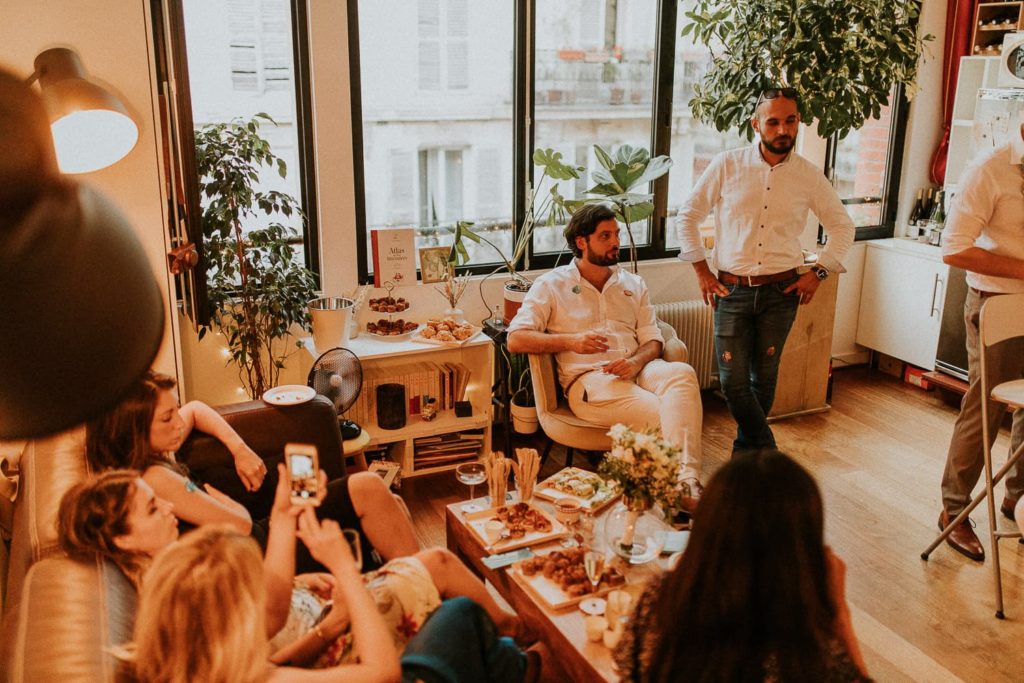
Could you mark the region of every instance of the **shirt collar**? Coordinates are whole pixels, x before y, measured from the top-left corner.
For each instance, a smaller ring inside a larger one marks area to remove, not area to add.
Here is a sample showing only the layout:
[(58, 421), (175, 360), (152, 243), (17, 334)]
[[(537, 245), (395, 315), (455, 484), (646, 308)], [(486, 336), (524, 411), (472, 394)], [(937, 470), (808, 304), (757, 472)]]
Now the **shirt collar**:
[[(570, 276), (574, 283), (578, 284), (586, 279), (583, 278), (578, 266), (578, 258), (573, 258), (569, 272)], [(617, 283), (620, 277), (620, 268), (619, 264), (614, 266), (610, 266), (612, 273), (605, 287), (607, 291), (608, 284)]]
[[(771, 168), (773, 168), (764, 157), (760, 148), (760, 140), (758, 139), (752, 147), (752, 152), (755, 158), (762, 164)], [(794, 154), (795, 148), (795, 144), (794, 146), (782, 161), (775, 165), (775, 167), (781, 166), (788, 163)]]

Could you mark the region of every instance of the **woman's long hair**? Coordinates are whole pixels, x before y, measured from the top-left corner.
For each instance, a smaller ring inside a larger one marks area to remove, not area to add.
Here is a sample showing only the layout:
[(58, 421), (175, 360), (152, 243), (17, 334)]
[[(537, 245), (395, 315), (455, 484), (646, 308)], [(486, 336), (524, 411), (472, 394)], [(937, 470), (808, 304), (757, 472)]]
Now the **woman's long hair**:
[(116, 538), (131, 533), (129, 519), (139, 473), (131, 470), (112, 470), (83, 481), (66, 492), (60, 502), (57, 521), (59, 542), (61, 547), (69, 556), (79, 559), (90, 559), (97, 556), (114, 563), (137, 588), (141, 574), (149, 559), (145, 554), (124, 550), (117, 545)]
[(262, 579), (262, 558), (256, 542), (224, 525), (211, 525), (197, 529), (159, 553), (145, 577), (136, 618), (132, 654), (137, 679), (146, 683), (248, 683), (264, 679), (268, 674), (268, 643), (265, 631), (265, 597)]
[(769, 672), (783, 682), (823, 680), (837, 610), (829, 593), (823, 537), (823, 507), (819, 490), (811, 475), (792, 459), (776, 450), (740, 456), (725, 465), (708, 484), (687, 549), (677, 569), (665, 578), (653, 617), (658, 640), (645, 680), (667, 683), (671, 681), (763, 681)]
[(169, 376), (149, 371), (145, 377), (133, 384), (116, 407), (104, 415), (89, 422), (87, 426), (87, 459), (95, 472), (115, 468), (130, 468), (143, 471), (151, 465), (169, 463), (164, 455), (153, 451), (150, 445), (150, 433), (159, 392), (173, 389), (177, 382)]

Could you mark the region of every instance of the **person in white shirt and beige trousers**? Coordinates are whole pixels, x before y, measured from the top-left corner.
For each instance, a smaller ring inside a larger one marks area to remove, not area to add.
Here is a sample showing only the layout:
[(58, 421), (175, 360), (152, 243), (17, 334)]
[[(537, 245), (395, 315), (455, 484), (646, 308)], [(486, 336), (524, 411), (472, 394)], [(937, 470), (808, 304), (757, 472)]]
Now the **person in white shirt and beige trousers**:
[[(938, 526), (942, 530), (970, 504), (972, 490), (978, 481), (983, 465), (979, 337), (979, 319), (982, 306), (987, 298), (1024, 291), (1024, 129), (1022, 119), (1019, 135), (970, 166), (964, 173), (951, 206), (941, 240), (944, 263), (966, 270), (969, 288), (964, 307), (968, 357), (969, 388), (963, 399), (950, 443), (941, 486), (943, 506)], [(1024, 370), (1024, 341), (1018, 338), (989, 347), (986, 358), (990, 386), (1022, 377)], [(966, 517), (946, 538), (948, 545), (969, 558), (979, 561), (984, 560), (984, 549)], [(1024, 490), (1024, 465), (1019, 461), (1005, 476), (1006, 494), (1000, 509), (1010, 519), (1015, 519), (1015, 507)], [(990, 441), (994, 442), (1005, 411), (1003, 404), (990, 400), (988, 412)], [(1011, 454), (1024, 440), (1024, 410), (1017, 410), (1013, 417), (1010, 450)]]
[(573, 413), (582, 419), (607, 427), (620, 422), (634, 428), (659, 428), (664, 439), (683, 449), (681, 480), (688, 485), (690, 494), (681, 501), (681, 508), (692, 513), (703, 490), (700, 482), (702, 409), (698, 377), (690, 364), (661, 360), (663, 341), (646, 285), (640, 277), (617, 266), (619, 258), (619, 227), (612, 209), (602, 204), (589, 204), (577, 209), (565, 230), (566, 241), (576, 257), (573, 262), (545, 273), (534, 282), (520, 309), (508, 327), (508, 350), (517, 353), (555, 353), (559, 380)]
[[(760, 137), (754, 146), (723, 152), (714, 158), (678, 214), (677, 225), (681, 243), (680, 259), (693, 265), (705, 303), (715, 306), (714, 323), (719, 376), (730, 411), (738, 425), (733, 452), (777, 447), (766, 417), (773, 403), (782, 350), (800, 304), (811, 301), (819, 285), (831, 272), (844, 272), (841, 261), (854, 240), (855, 226), (822, 171), (793, 151), (800, 122), (797, 91), (791, 88), (770, 88), (759, 94), (751, 124)], [(804, 263), (800, 240), (812, 211), (830, 236), (813, 269), (800, 273)], [(713, 261), (717, 274), (709, 268), (698, 227), (715, 208)]]

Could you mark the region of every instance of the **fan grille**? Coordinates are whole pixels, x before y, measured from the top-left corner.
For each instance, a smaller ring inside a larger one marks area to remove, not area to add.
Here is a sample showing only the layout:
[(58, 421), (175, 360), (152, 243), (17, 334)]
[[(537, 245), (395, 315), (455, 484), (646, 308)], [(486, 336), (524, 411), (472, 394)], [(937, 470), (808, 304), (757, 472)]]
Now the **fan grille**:
[(335, 348), (324, 353), (315, 362), (308, 376), (308, 385), (332, 401), (338, 414), (342, 414), (352, 406), (358, 397), (362, 388), (363, 378), (362, 366), (358, 358), (352, 351), (342, 348)]

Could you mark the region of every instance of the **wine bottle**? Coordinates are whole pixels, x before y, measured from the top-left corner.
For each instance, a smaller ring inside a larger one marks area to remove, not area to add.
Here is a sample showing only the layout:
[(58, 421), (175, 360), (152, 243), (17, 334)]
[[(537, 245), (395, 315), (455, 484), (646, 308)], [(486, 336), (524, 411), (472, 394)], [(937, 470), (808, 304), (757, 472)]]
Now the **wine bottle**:
[(917, 223), (920, 219), (922, 211), (923, 196), (924, 192), (923, 189), (919, 189), (917, 192), (915, 201), (910, 212), (907, 223), (908, 227), (913, 230), (916, 230)]

